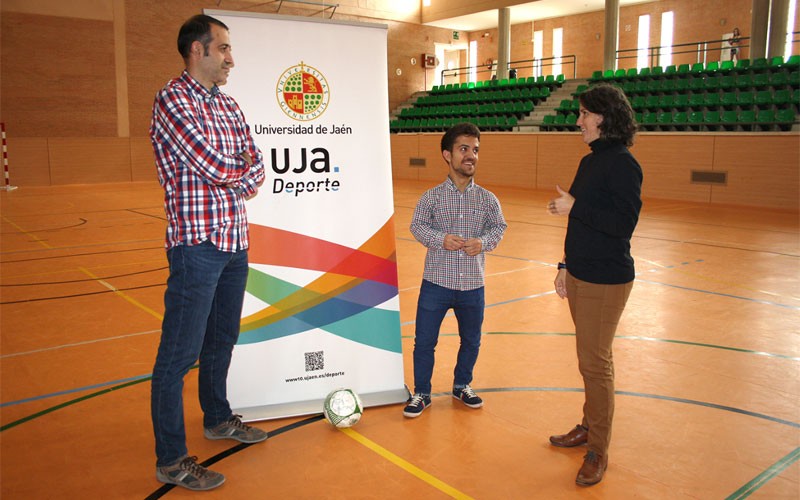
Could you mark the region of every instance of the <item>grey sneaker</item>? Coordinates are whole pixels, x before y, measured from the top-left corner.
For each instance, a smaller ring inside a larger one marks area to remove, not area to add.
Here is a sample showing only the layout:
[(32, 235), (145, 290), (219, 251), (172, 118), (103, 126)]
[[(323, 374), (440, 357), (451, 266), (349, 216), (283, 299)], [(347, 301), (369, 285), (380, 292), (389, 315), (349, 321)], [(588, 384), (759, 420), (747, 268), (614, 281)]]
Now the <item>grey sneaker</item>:
[(483, 406), (483, 401), (474, 391), (469, 385), (468, 385), (463, 388), (453, 390), (453, 397), (460, 400), (467, 406), (471, 408), (479, 408)]
[(205, 428), (204, 431), (205, 438), (213, 440), (226, 439), (230, 439), (245, 443), (257, 443), (268, 439), (268, 433), (260, 429), (248, 425), (242, 422), (240, 415), (233, 415), (229, 420), (220, 424), (213, 428)]
[(190, 457), (186, 456), (175, 464), (169, 466), (157, 467), (156, 472), (157, 480), (164, 483), (177, 485), (192, 490), (197, 490), (201, 491), (216, 488), (224, 483), (225, 477), (221, 474), (210, 470), (198, 464), (195, 456)]

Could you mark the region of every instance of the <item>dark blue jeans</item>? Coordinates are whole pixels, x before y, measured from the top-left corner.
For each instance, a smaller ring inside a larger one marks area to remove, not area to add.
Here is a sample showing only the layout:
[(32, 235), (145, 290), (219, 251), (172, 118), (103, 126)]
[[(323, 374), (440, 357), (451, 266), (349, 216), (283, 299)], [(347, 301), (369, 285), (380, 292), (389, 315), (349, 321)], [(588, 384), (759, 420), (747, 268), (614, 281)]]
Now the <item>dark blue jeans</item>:
[(187, 453), (182, 392), (184, 384), (184, 376), (199, 358), (199, 400), (204, 415), (203, 424), (207, 429), (229, 419), (232, 413), (227, 397), (227, 376), (233, 348), (238, 338), (244, 294), (248, 272), (248, 256), (246, 250), (233, 253), (220, 251), (210, 242), (197, 245), (172, 247), (167, 253), (170, 272), (164, 299), (165, 307), (160, 344), (152, 376), (151, 397), (151, 410), (156, 446), (157, 466), (171, 465)]
[(484, 287), (467, 291), (452, 290), (423, 280), (420, 291), (417, 310), (415, 340), (413, 355), (414, 365), (414, 393), (431, 394), (431, 381), (434, 364), (434, 353), (438, 340), (440, 327), (447, 312), (452, 308), (457, 319), (460, 339), (460, 346), (454, 371), (454, 388), (462, 388), (472, 382), (474, 367), (478, 357), (481, 340), (481, 331), (485, 308)]

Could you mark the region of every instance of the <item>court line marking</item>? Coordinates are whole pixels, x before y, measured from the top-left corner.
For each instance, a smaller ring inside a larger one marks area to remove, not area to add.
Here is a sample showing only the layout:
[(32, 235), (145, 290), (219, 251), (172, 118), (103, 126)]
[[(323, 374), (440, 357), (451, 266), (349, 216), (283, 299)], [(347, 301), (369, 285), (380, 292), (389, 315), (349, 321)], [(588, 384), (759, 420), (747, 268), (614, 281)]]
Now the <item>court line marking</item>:
[(104, 280), (99, 278), (87, 269), (83, 267), (79, 267), (78, 269), (128, 302), (160, 320), (163, 320), (163, 315), (157, 312), (138, 301), (119, 289)]
[(452, 498), (463, 500), (471, 500), (472, 498), (453, 487), (402, 458), (350, 428), (338, 429), (346, 435), (395, 465), (444, 493)]
[[(763, 419), (797, 428), (800, 428), (800, 424), (762, 414), (727, 406), (675, 397), (625, 391), (615, 391), (616, 395), (647, 398), (686, 404), (690, 404), (717, 410), (729, 411), (751, 417)], [(737, 490), (740, 496), (733, 498), (745, 498), (749, 496), (800, 458), (800, 453), (797, 449), (760, 474), (756, 478)], [(0, 432), (68, 406), (117, 390), (135, 385), (150, 380), (148, 376), (75, 399), (36, 413), (24, 418), (0, 427)], [(535, 387), (513, 387), (509, 388), (496, 388), (476, 389), (476, 392), (526, 392), (530, 391), (553, 392), (584, 392), (583, 388)], [(251, 445), (239, 444), (202, 463), (207, 466), (246, 448)], [(354, 432), (345, 434), (363, 444), (374, 443), (361, 435)], [(165, 485), (147, 498), (158, 498), (171, 489), (170, 485)], [(398, 459), (434, 481), (439, 480), (398, 457)], [(450, 392), (431, 394), (432, 397), (450, 397)], [(318, 415), (305, 422), (321, 420), (322, 416)], [(302, 421), (286, 427), (305, 425)], [(423, 478), (423, 480), (447, 493), (447, 492)], [(469, 499), (467, 496), (458, 497), (453, 498)], [(376, 448), (383, 449), (380, 445), (375, 444)], [(441, 486), (450, 487), (442, 482)], [(197, 369), (197, 364), (191, 368)], [(393, 461), (398, 466), (403, 466)], [(460, 493), (457, 489), (453, 492)]]
[[(28, 231), (25, 230), (20, 226), (6, 217), (7, 216), (2, 216), (3, 220), (4, 220), (11, 225), (21, 233), (31, 238), (36, 242), (42, 246), (47, 249), (53, 249), (53, 247), (47, 243), (37, 236)], [(29, 252), (33, 250), (24, 250), (20, 252)]]
[(787, 468), (792, 465), (800, 459), (800, 446), (788, 454), (764, 471), (758, 475), (752, 480), (727, 497), (726, 500), (735, 500), (747, 498), (764, 484), (770, 480), (777, 476)]

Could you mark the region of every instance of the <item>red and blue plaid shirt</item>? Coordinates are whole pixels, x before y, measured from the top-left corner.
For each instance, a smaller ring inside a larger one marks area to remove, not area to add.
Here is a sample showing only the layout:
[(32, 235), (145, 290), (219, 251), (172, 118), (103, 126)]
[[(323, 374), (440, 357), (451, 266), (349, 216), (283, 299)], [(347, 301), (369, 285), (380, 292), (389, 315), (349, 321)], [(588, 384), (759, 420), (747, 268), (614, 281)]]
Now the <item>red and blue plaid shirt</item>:
[[(208, 240), (222, 251), (231, 252), (248, 249), (249, 238), (245, 199), (253, 196), (264, 179), (263, 155), (255, 144), (244, 116), (237, 103), (215, 86), (209, 91), (185, 70), (181, 76), (168, 82), (156, 95), (150, 131), (160, 182), (165, 191), (165, 210), (168, 221), (166, 236), (166, 247), (171, 248), (178, 245), (195, 245)], [(241, 156), (243, 152), (248, 152), (254, 162), (251, 168)]]

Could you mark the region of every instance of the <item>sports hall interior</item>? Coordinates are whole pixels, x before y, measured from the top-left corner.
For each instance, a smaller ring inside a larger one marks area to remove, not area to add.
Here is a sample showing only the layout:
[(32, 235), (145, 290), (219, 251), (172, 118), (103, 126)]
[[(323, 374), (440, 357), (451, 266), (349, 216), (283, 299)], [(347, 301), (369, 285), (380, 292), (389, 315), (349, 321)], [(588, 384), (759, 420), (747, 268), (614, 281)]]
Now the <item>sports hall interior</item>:
[[(794, 5), (791, 0), (618, 0), (617, 49), (608, 65), (606, 2), (539, 0), (545, 14), (500, 28), (497, 19), (524, 2), (504, 0), (341, 0), (337, 3), (240, 0), (3, 0), (0, 5), (0, 117), (4, 130), (5, 185), (0, 200), (0, 498), (182, 498), (197, 494), (156, 482), (148, 382), (158, 345), (167, 267), (163, 245), (165, 218), (148, 132), (154, 93), (184, 68), (174, 45), (180, 23), (205, 9), (327, 18), (337, 21), (379, 23), (388, 26), (388, 109), (405, 381), (411, 385), (414, 317), (425, 252), (407, 229), (417, 198), (447, 176), (438, 143), (448, 123), (471, 120), (483, 128), (476, 182), (497, 194), (509, 226), (501, 245), (487, 257), (485, 333), (473, 387), (487, 403), (478, 411), (456, 403), (448, 394), (458, 342), (455, 318), (446, 318), (437, 350), (432, 407), (418, 419), (404, 419), (401, 404), (367, 408), (362, 421), (348, 431), (336, 430), (316, 414), (254, 423), (273, 434), (265, 443), (250, 446), (203, 439), (195, 369), (187, 375), (185, 397), (189, 452), (228, 477), (221, 489), (201, 494), (208, 498), (473, 498), (477, 499), (626, 498), (800, 498), (800, 81), (800, 17), (773, 14)], [(562, 256), (565, 221), (545, 214), (556, 185), (569, 186), (580, 159), (588, 152), (573, 122), (578, 91), (601, 80), (621, 86), (642, 123), (631, 151), (644, 168), (642, 215), (632, 241), (638, 276), (615, 339), (617, 406), (608, 472), (601, 484), (585, 489), (573, 483), (584, 450), (552, 448), (546, 439), (578, 424), (583, 397), (569, 307), (553, 293), (554, 266)], [(657, 58), (638, 68), (636, 56), (639, 16), (650, 15), (649, 47), (659, 47), (663, 13), (674, 13), (672, 68), (661, 67)], [(447, 82), (435, 80), (442, 67), (424, 67), (438, 46), (468, 46), (473, 41), (476, 53), (458, 48)], [(785, 20), (791, 37), (788, 53), (768, 39), (768, 21)], [(742, 31), (739, 61), (732, 65), (722, 37), (737, 27)], [(458, 27), (463, 17), (489, 11), (496, 22), (470, 31)], [(562, 70), (554, 74), (553, 31), (563, 29)], [(533, 58), (537, 31), (543, 35), (539, 67)], [(353, 72), (370, 72), (370, 65), (353, 61)], [(758, 40), (749, 39), (753, 26), (761, 29)]]

